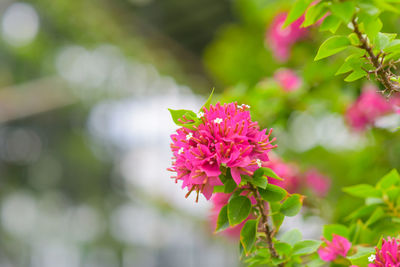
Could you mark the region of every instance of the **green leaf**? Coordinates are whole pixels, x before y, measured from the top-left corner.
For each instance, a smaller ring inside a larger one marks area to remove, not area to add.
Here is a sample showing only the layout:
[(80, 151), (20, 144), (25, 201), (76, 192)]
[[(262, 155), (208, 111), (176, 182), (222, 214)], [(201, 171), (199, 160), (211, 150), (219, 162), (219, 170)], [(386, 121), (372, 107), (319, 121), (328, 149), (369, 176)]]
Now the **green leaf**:
[(200, 111), (203, 110), (204, 107), (208, 109), (209, 109), (209, 107), (211, 103), (213, 95), (215, 88), (213, 88), (212, 91), (207, 100), (203, 106), (200, 110)]
[(347, 48), (350, 44), (350, 43), (349, 39), (345, 36), (332, 36), (322, 43), (314, 60), (316, 61), (330, 56), (335, 54)]
[(355, 70), (344, 79), (347, 82), (352, 82), (362, 78), (366, 76), (367, 76), (367, 72), (366, 71), (361, 69), (356, 69), (358, 70)]
[(364, 198), (371, 197), (381, 197), (382, 195), (381, 191), (370, 185), (366, 184), (358, 184), (360, 185), (356, 185), (348, 187), (343, 188), (342, 190), (347, 193), (353, 196)]
[(232, 226), (239, 224), (249, 216), (251, 209), (251, 202), (248, 197), (242, 196), (237, 196), (229, 200), (228, 207), (228, 213), (227, 211), (229, 223)]
[(304, 240), (299, 242), (294, 246), (292, 255), (295, 256), (310, 254), (315, 252), (320, 246), (322, 242), (321, 241), (311, 240)]
[(369, 226), (376, 222), (382, 218), (385, 217), (385, 213), (383, 209), (380, 206), (379, 209), (378, 207), (364, 225)]
[(376, 204), (374, 205), (363, 206), (356, 210), (346, 217), (345, 216), (345, 220), (348, 220), (357, 219), (369, 216), (377, 207), (378, 205)]
[(279, 202), (269, 202), (272, 214), (271, 217), (272, 217), (272, 221), (276, 231), (278, 231), (284, 220), (284, 215), (280, 213), (280, 209), (281, 205)]
[(347, 57), (345, 61), (336, 73), (335, 75), (337, 75), (349, 72), (355, 70), (359, 70), (364, 63), (364, 60), (358, 55), (352, 55), (348, 57)]
[(302, 196), (298, 194), (293, 194), (283, 202), (283, 203), (280, 210), (282, 214), (289, 217), (294, 216), (301, 210), (302, 204)]
[(272, 169), (265, 167), (261, 168), (260, 168), (263, 172), (265, 176), (269, 177), (282, 181), (283, 179), (276, 174)]
[(258, 220), (248, 220), (244, 225), (240, 233), (240, 241), (246, 253), (246, 254), (250, 252), (256, 240), (256, 236), (258, 225)]
[(344, 21), (342, 22), (348, 23), (351, 19), (355, 11), (355, 6), (354, 2), (350, 1), (347, 1), (343, 2), (333, 3), (330, 8), (333, 14), (339, 17)]
[(301, 232), (297, 229), (292, 229), (292, 230), (285, 232), (280, 239), (280, 241), (290, 244), (292, 246), (293, 246), (297, 243), (301, 241), (302, 237), (302, 236)]
[(259, 192), (262, 198), (266, 201), (272, 201), (270, 202), (277, 201), (281, 201), (287, 194), (286, 190), (276, 185), (270, 184), (268, 184), (266, 188), (267, 189), (259, 189)]
[(349, 239), (350, 234), (349, 230), (346, 226), (338, 224), (332, 224), (328, 225), (324, 225), (323, 230), (323, 236), (328, 240), (332, 240), (332, 235), (335, 234), (346, 238)]
[(294, 4), (287, 17), (283, 26), (284, 27), (286, 27), (291, 24), (303, 15), (306, 10), (313, 0), (297, 0)]
[(366, 17), (363, 22), (363, 24), (365, 32), (370, 40), (373, 42), (374, 42), (375, 38), (379, 32), (382, 28), (383, 25), (380, 19), (379, 18), (371, 17)]
[(334, 34), (337, 30), (341, 24), (342, 22), (339, 18), (333, 15), (329, 15), (331, 16), (326, 17), (321, 24), (319, 29), (321, 30), (319, 31), (329, 31)]
[(228, 210), (228, 206), (226, 205), (222, 207), (219, 213), (218, 217), (215, 231), (216, 233), (222, 231), (226, 229), (230, 226), (229, 223), (227, 211)]
[(374, 48), (377, 50), (383, 50), (390, 45), (391, 41), (396, 37), (396, 34), (390, 34), (378, 32), (377, 36), (376, 36), (374, 44), (375, 46)]
[(276, 250), (280, 256), (287, 256), (291, 253), (292, 249), (291, 245), (288, 244), (283, 242), (276, 242), (274, 245)]
[(302, 22), (302, 27), (306, 27), (310, 26), (314, 24), (325, 15), (325, 14), (328, 10), (327, 5), (325, 2), (321, 2), (317, 4), (310, 6), (305, 15), (305, 18), (303, 24)]
[(377, 184), (377, 186), (378, 188), (387, 189), (394, 185), (398, 184), (400, 181), (400, 176), (396, 169), (393, 169), (393, 170), (384, 176)]
[(237, 185), (235, 181), (233, 179), (231, 175), (231, 172), (228, 170), (226, 173), (226, 175), (222, 175), (222, 174), (219, 176), (221, 181), (224, 185), (224, 193), (231, 193), (236, 189)]
[(348, 256), (347, 259), (349, 259), (353, 265), (362, 266), (367, 266), (369, 262), (368, 259), (368, 258), (371, 254), (375, 254), (375, 249), (373, 248), (364, 247), (358, 246), (357, 248), (357, 252), (353, 255), (352, 256)]
[(253, 178), (249, 180), (252, 184), (263, 189), (267, 189), (266, 188), (268, 184), (268, 180), (267, 177), (264, 176), (264, 172), (263, 168), (260, 168), (256, 170), (253, 175)]

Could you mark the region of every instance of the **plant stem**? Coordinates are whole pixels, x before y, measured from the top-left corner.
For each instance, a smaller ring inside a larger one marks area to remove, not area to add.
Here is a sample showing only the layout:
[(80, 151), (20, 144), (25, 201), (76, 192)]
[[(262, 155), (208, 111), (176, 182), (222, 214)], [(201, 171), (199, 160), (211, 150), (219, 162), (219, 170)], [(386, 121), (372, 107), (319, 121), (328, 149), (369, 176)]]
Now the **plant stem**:
[[(276, 250), (275, 249), (272, 239), (272, 232), (269, 226), (268, 221), (268, 216), (266, 213), (266, 208), (265, 203), (259, 194), (257, 188), (253, 187), (255, 186), (250, 185), (250, 188), (253, 193), (254, 197), (255, 198), (257, 203), (256, 206), (260, 213), (261, 217), (261, 224), (263, 228), (263, 230), (266, 235), (267, 242), (268, 248), (273, 258), (279, 258), (279, 256)], [(283, 267), (284, 266), (282, 263), (277, 266)]]
[(370, 62), (371, 62), (375, 69), (374, 73), (379, 81), (384, 85), (385, 89), (384, 91), (388, 90), (390, 94), (394, 92), (400, 92), (399, 84), (392, 82), (390, 78), (394, 76), (389, 69), (385, 68), (383, 63), (383, 59), (379, 61), (379, 56), (374, 54), (372, 46), (368, 42), (368, 41), (362, 34), (359, 29), (358, 23), (356, 21), (354, 17), (352, 20), (352, 24), (354, 28), (354, 32), (358, 38), (361, 43), (359, 47), (365, 50), (368, 54), (368, 58)]

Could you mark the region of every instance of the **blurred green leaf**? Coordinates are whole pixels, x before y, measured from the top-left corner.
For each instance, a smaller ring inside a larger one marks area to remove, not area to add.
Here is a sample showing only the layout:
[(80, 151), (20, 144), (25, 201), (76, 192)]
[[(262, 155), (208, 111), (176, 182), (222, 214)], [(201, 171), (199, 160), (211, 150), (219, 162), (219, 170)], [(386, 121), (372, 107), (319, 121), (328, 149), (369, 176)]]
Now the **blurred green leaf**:
[(302, 16), (308, 7), (312, 2), (314, 0), (296, 0), (295, 4), (294, 4), (289, 13), (287, 17), (283, 26), (284, 27), (286, 27), (295, 21)]
[(348, 187), (343, 188), (342, 190), (347, 193), (353, 196), (364, 198), (371, 197), (381, 197), (382, 195), (381, 191), (370, 185), (366, 184), (358, 184), (360, 185), (356, 185)]
[(216, 226), (215, 232), (219, 232), (224, 230), (228, 228), (230, 225), (229, 223), (227, 211), (228, 211), (228, 205), (226, 205), (222, 207), (219, 213)]
[(289, 217), (297, 215), (297, 213), (301, 210), (302, 204), (302, 196), (298, 194), (294, 194), (292, 195), (284, 201), (280, 209), (281, 213), (285, 215), (285, 216), (289, 216)]
[(240, 223), (248, 217), (250, 213), (252, 205), (251, 206), (251, 202), (248, 197), (242, 196), (238, 196), (231, 199), (230, 200), (228, 204), (228, 208), (227, 213), (230, 226), (234, 226)]

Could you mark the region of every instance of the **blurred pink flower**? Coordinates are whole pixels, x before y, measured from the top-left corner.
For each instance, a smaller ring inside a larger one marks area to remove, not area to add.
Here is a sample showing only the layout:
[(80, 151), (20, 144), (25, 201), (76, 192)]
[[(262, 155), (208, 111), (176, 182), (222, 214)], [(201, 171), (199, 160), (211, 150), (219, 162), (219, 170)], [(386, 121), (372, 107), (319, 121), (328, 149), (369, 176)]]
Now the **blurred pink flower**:
[(330, 188), (331, 184), (331, 180), (327, 177), (321, 174), (318, 170), (314, 169), (310, 169), (312, 170), (307, 171), (305, 175), (306, 183), (307, 185), (317, 196), (322, 197), (326, 196)]
[(308, 30), (300, 27), (304, 20), (304, 15), (290, 25), (285, 28), (282, 27), (284, 23), (287, 16), (286, 12), (277, 15), (271, 23), (267, 32), (266, 40), (275, 57), (278, 61), (283, 62), (287, 61), (290, 55), (290, 51), (293, 44), (307, 35)]
[(235, 103), (221, 105), (218, 102), (215, 106), (210, 105), (209, 109), (204, 107), (197, 115), (203, 122), (193, 130), (183, 127), (177, 129), (176, 133), (171, 135), (172, 142), (171, 147), (173, 154), (172, 168), (167, 169), (178, 174), (172, 177), (175, 181), (182, 180), (182, 188), (187, 187), (189, 191), (187, 197), (192, 191), (201, 192), (208, 200), (212, 196), (214, 186), (222, 184), (219, 178), (221, 164), (225, 164), (230, 169), (232, 177), (238, 185), (241, 181), (241, 174), (252, 175), (255, 170), (261, 167), (262, 163), (269, 160), (268, 153), (272, 148), (277, 147), (271, 144), (275, 139), (269, 140), (272, 129), (266, 134), (266, 129), (260, 130), (258, 123), (251, 121), (251, 119), (248, 105), (238, 105)]
[(373, 85), (368, 85), (363, 88), (363, 91), (359, 97), (348, 109), (346, 113), (346, 118), (351, 127), (357, 131), (361, 131), (365, 130), (367, 126), (372, 125), (376, 119), (385, 114), (393, 111), (393, 107), (391, 103), (385, 99), (382, 95), (377, 92), (378, 88)]
[(283, 179), (282, 181), (273, 178), (269, 179), (269, 183), (280, 186), (285, 189), (291, 193), (298, 193), (300, 189), (301, 181), (300, 174), (298, 168), (293, 164), (284, 162), (280, 159), (274, 155), (270, 161), (263, 164), (263, 166), (272, 169), (277, 175)]
[(275, 72), (274, 77), (277, 83), (281, 86), (283, 90), (288, 92), (297, 90), (298, 89), (302, 86), (302, 80), (293, 70), (282, 68), (284, 69), (279, 69)]
[[(211, 199), (211, 200), (213, 204), (212, 211), (210, 217), (211, 225), (213, 228), (213, 232), (216, 227), (216, 225), (218, 217), (220, 211), (228, 202), (232, 194), (233, 193), (215, 193)], [(252, 219), (255, 217), (252, 215), (248, 215), (250, 216), (241, 223), (235, 226), (227, 228), (227, 229), (220, 232), (222, 234), (233, 239), (238, 240), (240, 236), (240, 232), (247, 220)], [(251, 195), (250, 199), (253, 205), (256, 205), (256, 201), (254, 197), (252, 196)], [(245, 191), (240, 194), (243, 195), (247, 194), (247, 191)]]
[(323, 238), (321, 239), (325, 241), (325, 246), (321, 246), (318, 250), (318, 253), (321, 259), (327, 262), (329, 262), (335, 260), (338, 256), (342, 256), (345, 257), (350, 249), (351, 247), (351, 243), (344, 237), (334, 234), (332, 236), (332, 241), (329, 241)]
[(369, 264), (368, 267), (399, 267), (400, 265), (400, 240), (394, 238), (388, 237), (387, 240), (383, 239), (382, 245), (381, 249), (376, 248), (376, 255), (372, 254), (370, 258), (372, 263)]

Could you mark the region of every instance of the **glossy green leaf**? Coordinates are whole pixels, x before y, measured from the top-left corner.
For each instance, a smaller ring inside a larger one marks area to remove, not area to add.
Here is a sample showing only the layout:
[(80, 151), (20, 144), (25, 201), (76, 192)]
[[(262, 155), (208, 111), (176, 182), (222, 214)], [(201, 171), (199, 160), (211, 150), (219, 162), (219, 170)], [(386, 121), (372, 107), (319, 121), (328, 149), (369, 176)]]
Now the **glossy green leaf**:
[(226, 205), (221, 208), (221, 209), (218, 216), (217, 221), (215, 232), (219, 232), (224, 230), (228, 228), (230, 226), (229, 223), (227, 211), (228, 210), (228, 206)]
[(250, 252), (255, 243), (256, 239), (256, 235), (258, 226), (258, 220), (252, 219), (254, 220), (248, 220), (244, 225), (240, 233), (240, 241), (246, 253), (246, 254)]
[(229, 200), (228, 207), (228, 212), (227, 212), (229, 223), (232, 226), (239, 224), (249, 216), (251, 209), (251, 202), (248, 197), (242, 196), (237, 196)]
[(318, 2), (320, 3), (310, 6), (309, 8), (306, 12), (304, 21), (302, 25), (302, 27), (306, 27), (310, 26), (314, 24), (325, 15), (328, 10), (327, 6), (325, 2)]
[(348, 23), (351, 19), (353, 15), (355, 12), (355, 3), (351, 1), (345, 1), (343, 2), (339, 2), (333, 3), (330, 7), (332, 13), (343, 20), (343, 22)]
[(268, 184), (266, 188), (267, 189), (259, 189), (259, 192), (262, 198), (266, 201), (281, 201), (287, 194), (286, 190), (278, 186), (272, 184)]
[(382, 195), (381, 191), (370, 185), (366, 184), (358, 184), (360, 185), (356, 185), (348, 187), (344, 187), (342, 190), (347, 193), (353, 196), (364, 198), (371, 197), (381, 197)]
[(267, 189), (266, 188), (268, 184), (268, 180), (266, 176), (264, 176), (264, 172), (263, 168), (259, 168), (254, 172), (253, 176), (250, 180), (250, 182), (254, 185), (263, 189)]
[(319, 31), (329, 31), (334, 34), (340, 26), (342, 22), (339, 18), (333, 15), (329, 15), (331, 16), (326, 17), (321, 24), (319, 29), (321, 30)]
[(400, 176), (396, 169), (393, 169), (393, 170), (384, 176), (377, 184), (377, 186), (378, 188), (387, 189), (394, 185), (399, 184), (400, 180)]
[(292, 229), (292, 230), (285, 232), (279, 240), (283, 242), (287, 243), (292, 246), (293, 246), (297, 243), (301, 241), (302, 237), (302, 236), (301, 232), (297, 229)]
[(280, 212), (286, 216), (290, 216), (288, 217), (294, 216), (301, 210), (302, 204), (302, 196), (298, 194), (294, 194), (292, 195), (284, 201), (280, 209)]
[(316, 56), (314, 60), (319, 60), (328, 57), (346, 49), (350, 44), (350, 43), (349, 39), (345, 36), (333, 36), (329, 38), (320, 46), (320, 47)]
[(276, 174), (272, 169), (265, 167), (261, 168), (260, 168), (263, 172), (265, 176), (269, 177), (282, 181), (283, 179)]
[(284, 27), (286, 27), (295, 21), (302, 16), (308, 7), (313, 1), (314, 0), (297, 0), (294, 4), (289, 13), (287, 17), (283, 26)]
[(322, 243), (321, 241), (311, 240), (305, 240), (298, 242), (293, 248), (293, 252), (292, 254), (293, 256), (297, 256), (309, 254), (316, 252)]

